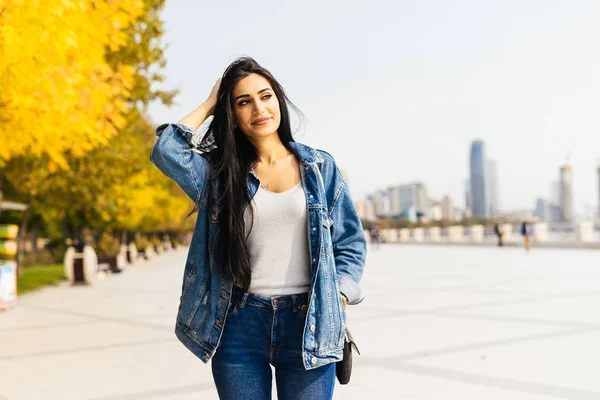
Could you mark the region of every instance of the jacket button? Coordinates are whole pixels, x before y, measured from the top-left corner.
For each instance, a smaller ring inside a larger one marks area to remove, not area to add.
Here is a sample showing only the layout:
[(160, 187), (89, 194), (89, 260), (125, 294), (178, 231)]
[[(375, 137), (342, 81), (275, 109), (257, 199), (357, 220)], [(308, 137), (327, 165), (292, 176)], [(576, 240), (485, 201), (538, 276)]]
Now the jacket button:
[(316, 357), (312, 357), (311, 362), (312, 364), (316, 364), (317, 363), (317, 359)]
[(315, 325), (311, 325), (310, 327), (310, 331), (313, 332), (315, 332), (316, 328)]
[(313, 226), (312, 231), (316, 231), (316, 228), (314, 227)]

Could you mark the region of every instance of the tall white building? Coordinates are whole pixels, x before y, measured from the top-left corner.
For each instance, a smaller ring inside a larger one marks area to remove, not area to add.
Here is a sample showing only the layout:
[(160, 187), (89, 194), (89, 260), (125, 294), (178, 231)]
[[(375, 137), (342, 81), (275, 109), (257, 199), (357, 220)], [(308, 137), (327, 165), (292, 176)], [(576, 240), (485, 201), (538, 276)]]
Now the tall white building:
[(363, 201), (357, 201), (355, 204), (360, 220), (374, 221), (376, 220), (375, 209), (373, 202), (369, 200)]
[(401, 193), (401, 186), (393, 186), (388, 189), (390, 195), (391, 207), (391, 211), (392, 217), (396, 217), (400, 216), (402, 212)]
[(373, 203), (376, 216), (380, 218), (399, 218), (408, 211), (412, 211), (426, 214), (429, 210), (429, 204), (425, 185), (419, 182), (394, 186), (387, 189), (378, 191), (372, 195), (368, 197)]
[(425, 185), (419, 182), (396, 186), (392, 190), (393, 195), (390, 197), (395, 201), (391, 208), (397, 213), (393, 216), (398, 216), (411, 208), (420, 213), (427, 213), (429, 206), (427, 191)]
[(390, 218), (393, 216), (392, 214), (391, 199), (389, 191), (384, 191), (383, 194), (383, 203), (382, 216), (385, 218)]
[(562, 220), (564, 222), (569, 222), (573, 221), (573, 197), (572, 174), (572, 170), (570, 165), (564, 165), (560, 167), (560, 205)]
[(425, 185), (421, 183), (415, 183), (411, 185), (413, 185), (415, 191), (414, 204), (416, 210), (422, 212), (426, 212), (429, 204), (427, 192)]
[(384, 196), (383, 191), (377, 191), (368, 198), (372, 203), (374, 208), (374, 212), (377, 217), (382, 217), (383, 215), (383, 211), (384, 207), (383, 202), (383, 198)]
[(367, 198), (373, 203), (374, 213), (377, 218), (388, 218), (392, 217), (391, 210), (391, 203), (390, 194), (388, 190), (380, 190)]
[(431, 202), (428, 213), (428, 216), (431, 220), (436, 221), (440, 221), (444, 218), (443, 217), (442, 207), (440, 202)]
[(455, 209), (453, 200), (448, 196), (444, 196), (444, 197), (441, 202), (442, 219), (447, 221), (451, 221), (455, 220)]

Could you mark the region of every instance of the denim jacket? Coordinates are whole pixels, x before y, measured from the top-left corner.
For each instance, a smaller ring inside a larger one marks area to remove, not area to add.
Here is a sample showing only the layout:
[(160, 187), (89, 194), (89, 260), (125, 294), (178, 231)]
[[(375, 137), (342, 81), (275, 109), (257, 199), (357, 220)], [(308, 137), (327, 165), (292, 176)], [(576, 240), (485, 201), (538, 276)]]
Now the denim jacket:
[[(361, 223), (346, 183), (330, 154), (292, 141), (290, 145), (299, 161), (302, 181), (306, 194), (308, 239), (311, 264), (311, 288), (302, 345), (304, 369), (311, 369), (342, 359), (346, 319), (340, 292), (345, 295), (350, 305), (358, 304), (364, 299), (358, 284), (363, 273), (366, 250), (366, 243)], [(215, 239), (218, 234), (218, 216), (207, 210), (208, 183), (210, 166), (207, 158), (195, 149), (191, 143), (193, 132), (188, 126), (174, 124), (163, 124), (157, 128), (156, 133), (159, 137), (149, 158), (164, 174), (175, 181), (199, 207), (197, 219), (186, 263), (175, 331), (177, 337), (187, 348), (206, 363), (215, 353), (221, 337), (230, 305), (233, 284), (219, 273), (218, 257), (214, 257)], [(256, 194), (259, 184), (258, 178), (252, 169), (248, 177), (248, 189), (252, 197)]]

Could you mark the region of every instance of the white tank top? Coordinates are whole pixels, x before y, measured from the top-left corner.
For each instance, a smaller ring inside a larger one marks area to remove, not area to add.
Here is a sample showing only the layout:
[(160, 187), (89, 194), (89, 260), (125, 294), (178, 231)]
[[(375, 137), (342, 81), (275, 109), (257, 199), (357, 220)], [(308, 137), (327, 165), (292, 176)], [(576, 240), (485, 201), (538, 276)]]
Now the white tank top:
[[(251, 256), (251, 262), (252, 272), (249, 292), (265, 297), (304, 293), (310, 290), (311, 279), (309, 251), (308, 246), (306, 201), (303, 185), (300, 181), (296, 186), (282, 193), (275, 193), (259, 188), (252, 201), (254, 213), (253, 225), (247, 240)], [(252, 223), (248, 209), (245, 214), (246, 228), (246, 235)]]

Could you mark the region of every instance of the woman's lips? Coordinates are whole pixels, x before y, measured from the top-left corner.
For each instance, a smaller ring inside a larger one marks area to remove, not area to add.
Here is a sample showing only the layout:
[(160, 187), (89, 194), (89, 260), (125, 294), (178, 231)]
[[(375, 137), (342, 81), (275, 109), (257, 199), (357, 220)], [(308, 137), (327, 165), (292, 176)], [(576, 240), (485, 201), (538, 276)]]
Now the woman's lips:
[(258, 119), (251, 123), (254, 125), (263, 125), (267, 123), (271, 118), (262, 118)]

